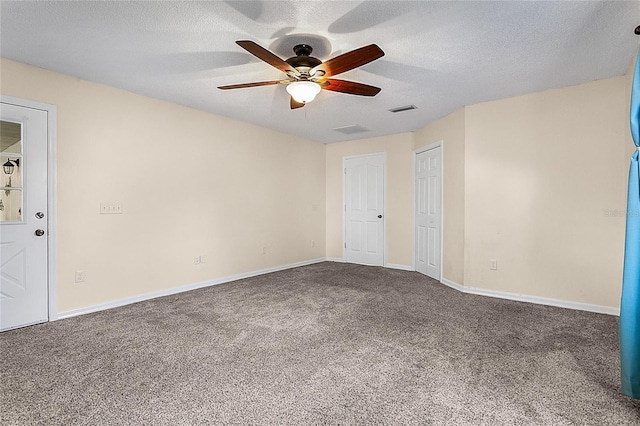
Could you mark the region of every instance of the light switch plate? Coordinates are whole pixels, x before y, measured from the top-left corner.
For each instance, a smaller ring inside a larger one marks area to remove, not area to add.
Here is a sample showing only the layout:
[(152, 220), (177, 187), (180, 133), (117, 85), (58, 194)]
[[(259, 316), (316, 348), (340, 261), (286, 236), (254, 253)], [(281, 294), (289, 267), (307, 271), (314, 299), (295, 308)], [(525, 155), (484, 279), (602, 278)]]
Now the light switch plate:
[(122, 203), (106, 203), (104, 202), (100, 204), (100, 214), (122, 214)]

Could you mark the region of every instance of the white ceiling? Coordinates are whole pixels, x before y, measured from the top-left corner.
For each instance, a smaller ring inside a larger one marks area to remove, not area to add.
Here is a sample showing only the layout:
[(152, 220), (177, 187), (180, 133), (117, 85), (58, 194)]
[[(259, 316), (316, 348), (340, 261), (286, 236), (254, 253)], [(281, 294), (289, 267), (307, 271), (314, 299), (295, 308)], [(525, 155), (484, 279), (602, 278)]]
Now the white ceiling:
[[(405, 132), (415, 130), (466, 105), (621, 75), (627, 71), (640, 43), (632, 31), (640, 22), (640, 7), (638, 1), (516, 1), (500, 2), (466, 1), (421, 2), (405, 1), (319, 1), (109, 2), (14, 2), (0, 1), (0, 53), (2, 57), (177, 103), (325, 143)], [(283, 85), (223, 91), (216, 88), (221, 85), (279, 79), (285, 75), (236, 46), (235, 40), (250, 39), (284, 57), (295, 56), (290, 49), (298, 42), (318, 38), (313, 55), (323, 60), (374, 42), (385, 51), (386, 56), (361, 68), (341, 74), (339, 78), (381, 87), (383, 91), (373, 99), (325, 91), (304, 108), (292, 111)], [(358, 125), (369, 130), (349, 135), (331, 129)], [(393, 114), (387, 110), (411, 104), (419, 107), (415, 110)]]

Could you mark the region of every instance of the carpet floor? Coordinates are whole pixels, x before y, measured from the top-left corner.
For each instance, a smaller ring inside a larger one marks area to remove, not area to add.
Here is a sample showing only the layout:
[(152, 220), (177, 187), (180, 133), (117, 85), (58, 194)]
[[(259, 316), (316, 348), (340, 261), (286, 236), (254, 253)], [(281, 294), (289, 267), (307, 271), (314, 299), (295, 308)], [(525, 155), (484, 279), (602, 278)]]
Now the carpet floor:
[(620, 391), (616, 317), (464, 294), (414, 272), (326, 262), (151, 300), (101, 312), (0, 333), (0, 423), (4, 425), (56, 424), (75, 425), (291, 424), (548, 425), (640, 425), (640, 401), (625, 398)]

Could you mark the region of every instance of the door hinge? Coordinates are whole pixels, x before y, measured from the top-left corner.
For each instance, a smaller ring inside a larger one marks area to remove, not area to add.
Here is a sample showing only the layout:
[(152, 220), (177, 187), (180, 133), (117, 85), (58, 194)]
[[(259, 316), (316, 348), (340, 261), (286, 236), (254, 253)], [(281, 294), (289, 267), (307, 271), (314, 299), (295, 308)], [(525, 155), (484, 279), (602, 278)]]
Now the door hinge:
[(345, 176), (347, 174), (347, 170), (345, 167), (344, 172)]
[(344, 246), (346, 249), (347, 247), (347, 245), (345, 241)]
[(345, 213), (347, 211), (347, 207), (345, 203), (344, 208)]

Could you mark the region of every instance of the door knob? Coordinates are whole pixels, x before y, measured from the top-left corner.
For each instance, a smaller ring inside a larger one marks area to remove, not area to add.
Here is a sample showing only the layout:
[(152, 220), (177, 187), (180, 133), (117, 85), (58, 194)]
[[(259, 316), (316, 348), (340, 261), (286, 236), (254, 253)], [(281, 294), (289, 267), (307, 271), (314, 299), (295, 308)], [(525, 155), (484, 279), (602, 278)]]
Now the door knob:
[(45, 233), (45, 231), (41, 229), (37, 229), (35, 232), (35, 235), (39, 237), (44, 235)]
[(380, 218), (384, 217), (381, 215), (376, 216), (379, 218)]

